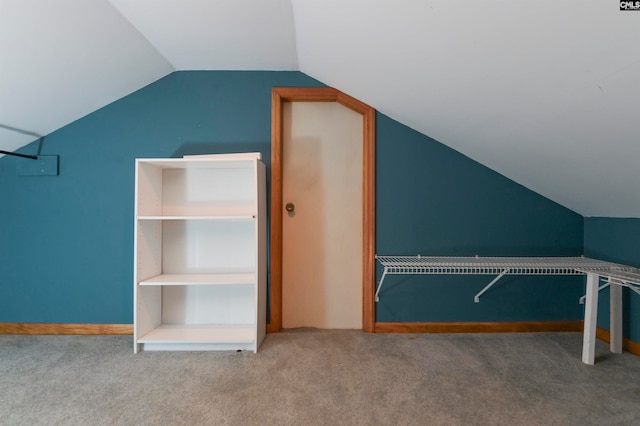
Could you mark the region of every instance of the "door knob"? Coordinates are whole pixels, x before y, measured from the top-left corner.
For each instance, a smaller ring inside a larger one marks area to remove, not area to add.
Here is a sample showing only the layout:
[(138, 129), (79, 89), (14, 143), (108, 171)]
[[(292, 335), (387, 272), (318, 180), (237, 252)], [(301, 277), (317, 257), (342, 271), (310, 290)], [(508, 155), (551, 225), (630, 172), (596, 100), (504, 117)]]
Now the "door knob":
[(285, 206), (285, 210), (288, 212), (294, 212), (295, 209), (295, 205), (292, 203), (287, 203)]

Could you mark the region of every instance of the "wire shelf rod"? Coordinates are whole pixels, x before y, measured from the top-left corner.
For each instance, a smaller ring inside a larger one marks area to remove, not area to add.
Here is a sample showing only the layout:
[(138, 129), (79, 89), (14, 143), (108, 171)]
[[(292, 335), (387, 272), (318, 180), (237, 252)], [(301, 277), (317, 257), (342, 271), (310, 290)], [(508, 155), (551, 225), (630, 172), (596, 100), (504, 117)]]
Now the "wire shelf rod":
[(375, 294), (375, 300), (379, 302), (379, 294), (384, 280), (387, 275), (497, 275), (494, 279), (473, 298), (477, 304), (481, 295), (487, 291), (501, 278), (505, 275), (582, 275), (593, 273), (604, 278), (608, 278), (610, 283), (631, 288), (635, 292), (640, 294), (640, 290), (635, 286), (640, 286), (640, 269), (625, 265), (583, 257), (489, 257), (421, 256), (396, 256), (376, 255), (376, 259), (384, 267), (383, 274)]

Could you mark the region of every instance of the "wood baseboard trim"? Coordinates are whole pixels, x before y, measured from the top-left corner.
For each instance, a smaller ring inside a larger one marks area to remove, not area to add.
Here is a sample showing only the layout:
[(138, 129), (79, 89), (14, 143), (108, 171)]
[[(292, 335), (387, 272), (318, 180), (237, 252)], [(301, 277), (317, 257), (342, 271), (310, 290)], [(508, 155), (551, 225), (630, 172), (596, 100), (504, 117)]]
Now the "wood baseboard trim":
[[(414, 322), (375, 322), (375, 333), (489, 333), (512, 332), (583, 332), (583, 321), (544, 321), (540, 322), (462, 322), (436, 323)], [(0, 323), (0, 334), (49, 335), (133, 335), (133, 324), (62, 324), (40, 323)], [(640, 357), (640, 344), (624, 337), (623, 342), (623, 350)], [(610, 332), (602, 328), (597, 328), (596, 333), (597, 338), (607, 343), (610, 343)]]
[[(640, 343), (631, 340), (627, 338), (623, 338), (623, 350), (640, 357)], [(596, 337), (601, 340), (607, 343), (610, 343), (610, 331), (602, 328), (596, 328)]]
[(14, 334), (37, 335), (133, 335), (133, 324), (63, 324), (41, 323), (0, 323), (0, 334)]
[(583, 321), (541, 321), (539, 322), (531, 321), (529, 322), (453, 322), (439, 323), (417, 322), (376, 322), (374, 330), (377, 333), (495, 333), (518, 332), (544, 332), (583, 331)]

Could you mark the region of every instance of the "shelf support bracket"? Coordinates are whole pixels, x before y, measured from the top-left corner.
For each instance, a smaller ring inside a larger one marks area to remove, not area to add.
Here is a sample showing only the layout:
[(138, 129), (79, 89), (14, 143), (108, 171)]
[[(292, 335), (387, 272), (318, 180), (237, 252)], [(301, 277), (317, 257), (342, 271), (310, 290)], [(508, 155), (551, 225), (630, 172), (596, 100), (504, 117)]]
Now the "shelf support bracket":
[[(615, 285), (628, 288), (632, 291), (639, 295), (640, 295), (640, 288), (636, 287), (633, 283), (621, 280), (613, 279), (610, 276), (605, 283), (598, 287), (598, 292), (610, 286), (611, 285)], [(587, 295), (583, 295), (579, 300), (579, 304), (584, 304)]]
[(633, 283), (621, 280), (612, 280), (611, 283), (612, 284), (618, 285), (622, 287), (625, 287), (636, 293), (640, 295), (640, 289), (633, 284)]
[[(609, 280), (605, 282), (605, 283), (598, 287), (598, 292), (610, 286), (611, 284)], [(583, 295), (579, 300), (579, 304), (584, 304), (587, 296), (585, 295)]]
[(387, 273), (387, 268), (385, 267), (380, 281), (376, 290), (375, 295), (375, 302), (379, 302), (379, 293), (386, 275)]
[(478, 293), (475, 295), (474, 299), (474, 303), (479, 303), (480, 296), (490, 289), (492, 286), (506, 274), (509, 272), (509, 269), (505, 269), (504, 271), (497, 276), (486, 286)]

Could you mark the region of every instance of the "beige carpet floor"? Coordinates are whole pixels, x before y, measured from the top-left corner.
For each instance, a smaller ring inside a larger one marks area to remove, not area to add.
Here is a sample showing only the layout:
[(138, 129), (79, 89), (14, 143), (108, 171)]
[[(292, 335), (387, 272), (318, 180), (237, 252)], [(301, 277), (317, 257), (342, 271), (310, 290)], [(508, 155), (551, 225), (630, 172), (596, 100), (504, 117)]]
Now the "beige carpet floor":
[(626, 353), (621, 355), (609, 354), (606, 344), (598, 342), (596, 366), (586, 366), (580, 361), (581, 333), (473, 334), (367, 334), (355, 331), (292, 330), (268, 336), (258, 354), (243, 352), (144, 352), (134, 356), (130, 336), (32, 336), (0, 335), (0, 424), (7, 425), (640, 425), (640, 358)]

